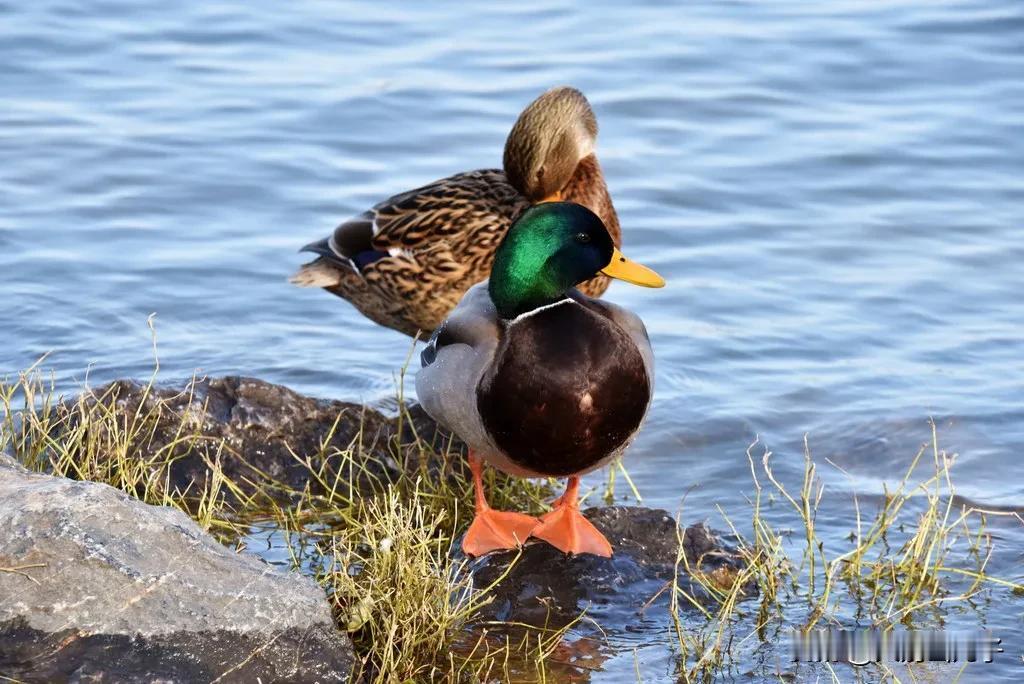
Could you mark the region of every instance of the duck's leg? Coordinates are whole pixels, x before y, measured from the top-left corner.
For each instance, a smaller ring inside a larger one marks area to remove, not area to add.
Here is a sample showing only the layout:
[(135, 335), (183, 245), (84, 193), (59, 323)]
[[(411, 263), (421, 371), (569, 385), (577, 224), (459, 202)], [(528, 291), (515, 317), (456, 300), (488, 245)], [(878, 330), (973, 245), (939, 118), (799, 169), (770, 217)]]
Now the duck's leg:
[(482, 479), (483, 463), (480, 457), (470, 449), (468, 459), (474, 482), (475, 504), (475, 517), (462, 542), (462, 549), (467, 555), (480, 556), (495, 550), (513, 549), (523, 544), (540, 521), (532, 516), (514, 512), (496, 511), (488, 505), (484, 491)]
[(532, 531), (532, 536), (544, 540), (563, 552), (572, 554), (589, 553), (604, 557), (612, 557), (612, 548), (606, 538), (581, 513), (579, 509), (578, 496), (579, 478), (574, 476), (569, 478), (565, 493), (555, 501), (554, 509), (541, 518), (541, 523)]

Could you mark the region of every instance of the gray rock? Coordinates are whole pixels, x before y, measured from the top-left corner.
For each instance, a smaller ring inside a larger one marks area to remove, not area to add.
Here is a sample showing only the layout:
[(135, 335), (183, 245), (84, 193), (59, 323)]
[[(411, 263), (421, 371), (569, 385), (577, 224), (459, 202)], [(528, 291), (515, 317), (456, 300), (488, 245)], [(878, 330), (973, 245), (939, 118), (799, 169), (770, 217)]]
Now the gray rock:
[[(487, 619), (557, 627), (575, 620), (583, 610), (606, 630), (628, 630), (642, 622), (644, 608), (658, 595), (667, 600), (666, 586), (674, 577), (677, 553), (681, 543), (690, 567), (709, 573), (717, 570), (724, 575), (743, 567), (742, 560), (733, 548), (724, 543), (702, 522), (680, 531), (675, 521), (666, 511), (639, 507), (610, 506), (586, 509), (583, 514), (607, 537), (613, 548), (613, 557), (608, 559), (586, 554), (569, 557), (545, 543), (537, 542), (526, 545), (516, 563), (509, 567), (516, 554), (510, 552), (487, 555), (474, 562), (474, 583), (477, 588), (487, 587), (498, 581), (493, 591), (494, 599), (484, 611)], [(707, 598), (699, 585), (686, 575), (680, 564), (680, 585), (698, 600)], [(744, 594), (749, 597), (757, 595), (756, 585), (743, 586)]]
[(353, 659), (350, 641), (336, 630), (324, 591), (311, 580), (273, 568), (254, 557), (235, 553), (219, 544), (179, 510), (147, 505), (103, 484), (81, 482), (28, 472), (5, 458), (0, 461), (0, 643), (0, 674), (26, 681), (123, 682), (259, 681), (266, 682), (330, 682), (347, 680)]
[(18, 463), (12, 457), (6, 453), (0, 452), (0, 474), (5, 469), (20, 471), (25, 469)]

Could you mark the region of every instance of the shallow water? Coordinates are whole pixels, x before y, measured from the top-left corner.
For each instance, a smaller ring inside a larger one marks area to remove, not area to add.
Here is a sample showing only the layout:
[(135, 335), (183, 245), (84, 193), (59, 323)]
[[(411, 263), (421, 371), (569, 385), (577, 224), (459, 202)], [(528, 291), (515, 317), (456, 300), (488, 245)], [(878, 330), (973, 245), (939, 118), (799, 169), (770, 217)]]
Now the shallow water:
[[(953, 474), (960, 494), (978, 506), (1024, 511), (1024, 303), (1024, 7), (1016, 0), (858, 3), (696, 2), (685, 7), (523, 2), (383, 8), (375, 4), (218, 2), (206, 3), (100, 2), (0, 3), (0, 375), (26, 368), (45, 352), (62, 388), (151, 372), (146, 316), (155, 311), (163, 379), (242, 372), (322, 396), (380, 403), (394, 394), (394, 376), (410, 349), (407, 339), (363, 320), (341, 299), (287, 285), (286, 277), (302, 260), (295, 249), (391, 193), (461, 170), (499, 165), (504, 137), (520, 108), (545, 87), (568, 82), (586, 91), (601, 121), (599, 152), (624, 227), (626, 252), (665, 274), (670, 285), (657, 293), (616, 283), (607, 296), (640, 312), (649, 327), (658, 359), (657, 396), (646, 428), (626, 460), (646, 504), (677, 510), (685, 493), (684, 517), (721, 523), (714, 505), (742, 513), (751, 485), (745, 448), (757, 436), (774, 451), (777, 472), (788, 483), (799, 478), (805, 433), (836, 509), (819, 521), (823, 535), (838, 543), (852, 528), (850, 491), (869, 501), (901, 476), (936, 417), (942, 444), (961, 455)], [(672, 679), (661, 625), (627, 634), (593, 681), (634, 676), (634, 645), (645, 682)], [(1008, 657), (974, 673), (1012, 682), (1019, 673), (1023, 600), (983, 606), (982, 617), (1007, 640)], [(1021, 580), (1022, 525), (1006, 518), (992, 522), (1001, 539), (991, 568), (1005, 578)], [(794, 524), (781, 509), (776, 522)], [(959, 619), (976, 627), (978, 614)]]

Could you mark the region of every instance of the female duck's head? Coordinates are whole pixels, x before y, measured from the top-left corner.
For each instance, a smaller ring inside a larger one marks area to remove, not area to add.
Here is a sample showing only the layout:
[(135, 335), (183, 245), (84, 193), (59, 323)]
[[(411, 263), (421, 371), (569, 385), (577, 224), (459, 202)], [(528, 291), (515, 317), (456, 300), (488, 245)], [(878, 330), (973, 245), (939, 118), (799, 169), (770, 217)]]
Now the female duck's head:
[(600, 273), (645, 287), (662, 287), (665, 281), (653, 270), (627, 259), (616, 249), (608, 232), (598, 216), (582, 205), (566, 202), (548, 202), (533, 206), (523, 213), (509, 230), (496, 252), (488, 287), (491, 298), (502, 318), (510, 319), (564, 298), (570, 289)]
[(504, 150), (503, 166), (509, 183), (533, 203), (561, 199), (561, 191), (568, 184), (581, 160), (593, 153), (598, 129), (596, 118), (588, 102), (581, 92), (573, 88), (564, 86), (554, 88), (544, 93), (523, 110), (510, 132)]

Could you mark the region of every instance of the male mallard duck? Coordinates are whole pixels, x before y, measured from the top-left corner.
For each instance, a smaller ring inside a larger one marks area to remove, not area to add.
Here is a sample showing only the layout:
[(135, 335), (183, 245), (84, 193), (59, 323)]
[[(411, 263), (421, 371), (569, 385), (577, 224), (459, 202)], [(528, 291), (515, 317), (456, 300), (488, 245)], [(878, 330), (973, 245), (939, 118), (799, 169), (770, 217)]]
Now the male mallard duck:
[[(610, 543), (580, 514), (577, 495), (580, 475), (599, 467), (623, 451), (639, 428), (651, 399), (653, 388), (653, 355), (643, 322), (633, 313), (616, 305), (587, 297), (575, 287), (600, 273), (651, 288), (665, 285), (656, 272), (626, 259), (615, 247), (609, 231), (598, 216), (578, 203), (552, 202), (531, 207), (515, 222), (496, 251), (489, 280), (472, 287), (431, 338), (421, 357), (422, 367), (416, 378), (417, 397), (427, 413), (467, 443), (476, 499), (476, 516), (463, 541), (463, 550), (471, 556), (517, 546), (531, 536), (545, 540), (564, 552), (611, 556)], [(487, 505), (481, 478), (483, 461), (511, 475), (525, 477), (569, 477), (565, 492), (541, 521), (521, 513), (495, 511)]]
[[(304, 287), (321, 287), (349, 301), (371, 320), (410, 335), (434, 330), (459, 301), (470, 286), (488, 277), (495, 249), (514, 220), (533, 203), (562, 199), (584, 204), (601, 217), (617, 246), (620, 242), (620, 226), (594, 150), (597, 131), (596, 117), (585, 97), (576, 88), (558, 87), (543, 93), (521, 113), (506, 141), (502, 170), (490, 169), (461, 173), (387, 199), (366, 212), (339, 225), (331, 236), (302, 248), (320, 256), (293, 275), (292, 282)], [(601, 296), (610, 281), (600, 275), (579, 288), (588, 295)]]

